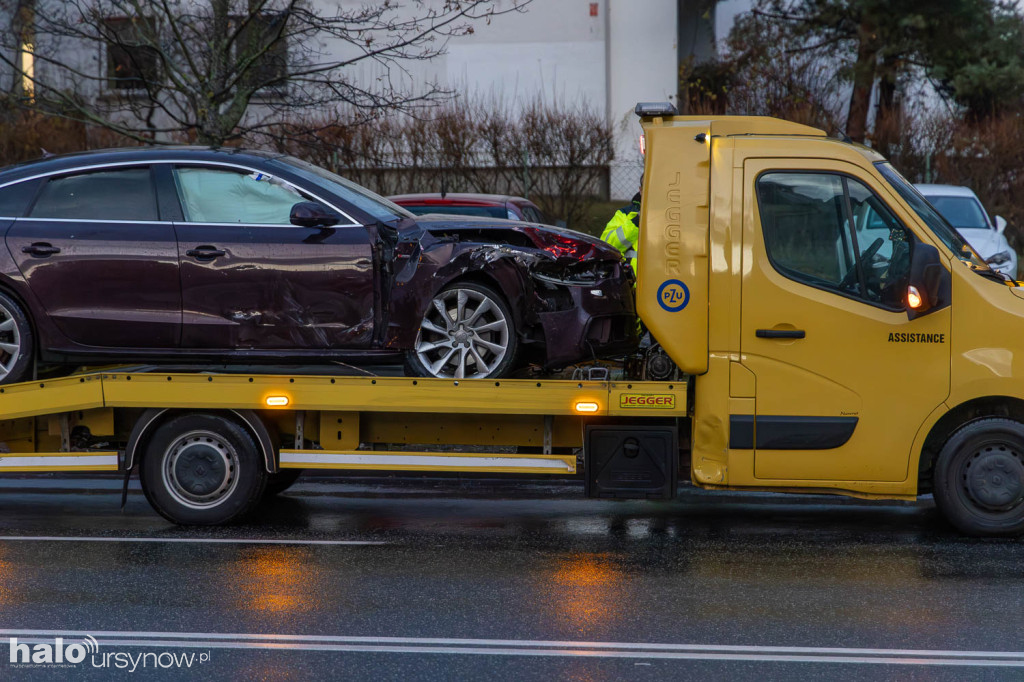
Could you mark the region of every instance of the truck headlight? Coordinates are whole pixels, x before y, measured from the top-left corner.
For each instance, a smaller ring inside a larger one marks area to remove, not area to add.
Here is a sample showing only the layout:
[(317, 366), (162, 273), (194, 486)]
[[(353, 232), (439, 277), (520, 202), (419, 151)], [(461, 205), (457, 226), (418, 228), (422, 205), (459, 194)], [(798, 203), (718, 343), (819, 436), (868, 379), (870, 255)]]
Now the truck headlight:
[(999, 265), (1010, 261), (1012, 257), (1009, 251), (1004, 250), (997, 253), (988, 258), (987, 262), (992, 265)]

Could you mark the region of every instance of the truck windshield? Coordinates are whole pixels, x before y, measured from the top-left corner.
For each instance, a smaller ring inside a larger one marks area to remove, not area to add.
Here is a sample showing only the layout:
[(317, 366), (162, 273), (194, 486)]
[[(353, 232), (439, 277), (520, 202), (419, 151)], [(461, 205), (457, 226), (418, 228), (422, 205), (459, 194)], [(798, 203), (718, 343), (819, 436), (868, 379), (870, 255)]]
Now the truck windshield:
[(989, 266), (959, 234), (950, 224), (925, 198), (921, 193), (887, 162), (876, 162), (875, 166), (895, 190), (910, 206), (945, 246), (951, 250), (960, 260), (968, 264), (972, 269), (990, 271)]

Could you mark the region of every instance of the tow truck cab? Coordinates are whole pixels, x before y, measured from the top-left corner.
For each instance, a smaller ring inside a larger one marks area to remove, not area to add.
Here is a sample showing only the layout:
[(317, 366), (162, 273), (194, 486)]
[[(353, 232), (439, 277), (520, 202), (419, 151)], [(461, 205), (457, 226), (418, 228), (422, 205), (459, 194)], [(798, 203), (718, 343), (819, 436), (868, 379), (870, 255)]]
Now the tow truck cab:
[(965, 532), (995, 534), (1024, 529), (1024, 303), (1022, 289), (994, 273), (883, 158), (869, 148), (828, 137), (823, 131), (770, 118), (673, 116), (666, 110), (638, 105), (647, 145), (636, 305), (643, 321), (684, 373), (692, 375), (693, 415), (691, 478), (700, 487), (832, 491), (868, 497), (909, 498), (931, 491), (950, 520)]

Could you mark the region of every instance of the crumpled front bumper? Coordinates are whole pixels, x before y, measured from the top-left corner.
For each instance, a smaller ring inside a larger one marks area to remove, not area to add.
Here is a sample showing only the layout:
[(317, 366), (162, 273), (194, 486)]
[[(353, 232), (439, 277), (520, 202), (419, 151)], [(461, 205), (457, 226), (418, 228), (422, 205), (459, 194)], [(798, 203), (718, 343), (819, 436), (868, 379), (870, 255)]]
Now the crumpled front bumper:
[(622, 273), (615, 277), (584, 284), (545, 281), (537, 282), (537, 294), (548, 303), (549, 310), (537, 313), (544, 340), (548, 368), (557, 368), (578, 362), (620, 356), (633, 352), (638, 346), (638, 323), (635, 308), (633, 280), (624, 264)]

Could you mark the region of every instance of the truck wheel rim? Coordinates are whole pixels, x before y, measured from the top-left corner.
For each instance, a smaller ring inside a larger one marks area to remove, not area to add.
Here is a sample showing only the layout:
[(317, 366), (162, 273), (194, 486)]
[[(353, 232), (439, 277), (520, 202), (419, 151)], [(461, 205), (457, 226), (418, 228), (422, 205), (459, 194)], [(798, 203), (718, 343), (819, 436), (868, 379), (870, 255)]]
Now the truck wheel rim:
[(17, 323), (12, 311), (0, 302), (0, 381), (11, 372), (20, 356), (21, 344), (21, 338)]
[(415, 351), (421, 363), (432, 376), (442, 378), (486, 378), (507, 356), (510, 340), (509, 323), (498, 304), (490, 297), (476, 290), (458, 288), (445, 291), (434, 298), (423, 319), (415, 344)]
[(1024, 499), (1024, 461), (1019, 454), (1003, 444), (991, 444), (982, 448), (966, 461), (962, 471), (962, 482), (965, 492), (978, 508), (989, 512), (1002, 512), (1009, 511), (1019, 506)]
[(235, 448), (217, 433), (203, 430), (186, 433), (172, 442), (165, 452), (163, 471), (163, 485), (179, 503), (194, 509), (204, 509), (216, 506), (228, 498), (237, 485), (239, 460)]

